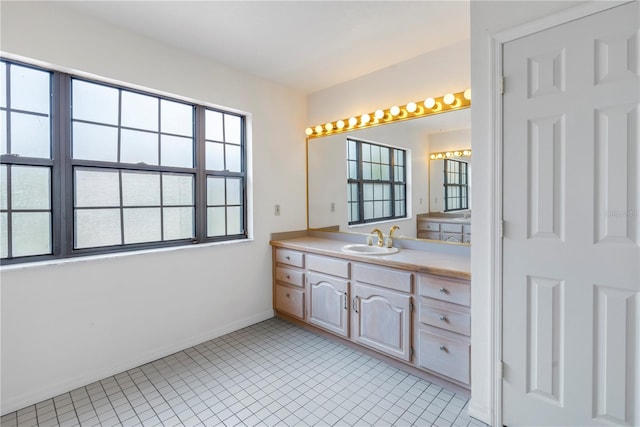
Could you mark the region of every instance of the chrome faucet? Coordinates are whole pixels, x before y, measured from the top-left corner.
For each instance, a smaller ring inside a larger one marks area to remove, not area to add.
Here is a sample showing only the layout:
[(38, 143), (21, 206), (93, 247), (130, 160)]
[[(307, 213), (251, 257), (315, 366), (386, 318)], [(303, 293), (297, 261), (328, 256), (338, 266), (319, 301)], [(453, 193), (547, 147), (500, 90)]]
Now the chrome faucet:
[(384, 242), (384, 237), (382, 231), (378, 228), (374, 228), (371, 232), (371, 234), (376, 234), (378, 239), (377, 244), (377, 246), (382, 247)]

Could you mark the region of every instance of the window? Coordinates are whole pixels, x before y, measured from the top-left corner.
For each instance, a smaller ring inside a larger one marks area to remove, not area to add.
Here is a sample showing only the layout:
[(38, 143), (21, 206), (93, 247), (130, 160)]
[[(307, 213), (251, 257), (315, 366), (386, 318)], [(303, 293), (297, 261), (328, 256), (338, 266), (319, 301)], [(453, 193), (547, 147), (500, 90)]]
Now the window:
[(349, 224), (357, 224), (406, 217), (406, 151), (395, 148), (347, 138), (348, 194), (348, 206)]
[(445, 206), (444, 211), (451, 211), (468, 209), (468, 163), (455, 160), (444, 159), (444, 200)]
[(153, 94), (79, 78), (66, 74), (6, 61), (0, 61), (0, 138), (1, 142), (0, 189), (0, 255), (4, 263), (214, 241), (246, 238), (245, 118), (240, 115)]

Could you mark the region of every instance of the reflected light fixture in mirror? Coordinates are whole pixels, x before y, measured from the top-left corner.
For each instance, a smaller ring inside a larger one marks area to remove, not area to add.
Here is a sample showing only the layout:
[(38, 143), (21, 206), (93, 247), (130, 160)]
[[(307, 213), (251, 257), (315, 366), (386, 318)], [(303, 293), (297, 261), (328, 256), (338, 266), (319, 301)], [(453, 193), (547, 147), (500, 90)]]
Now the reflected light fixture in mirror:
[(319, 124), (311, 127), (306, 128), (305, 133), (310, 138), (315, 138), (332, 135), (348, 131), (367, 128), (384, 124), (397, 122), (467, 108), (471, 107), (471, 90), (467, 88), (464, 92), (450, 93), (437, 98), (428, 98), (423, 101), (415, 102), (410, 102), (403, 106), (399, 106), (395, 105), (387, 109), (379, 109), (374, 112), (354, 116), (333, 122), (328, 122), (323, 125)]
[(470, 157), (471, 155), (471, 149), (466, 149), (468, 150), (446, 151), (448, 152), (432, 153), (430, 155), (430, 159), (432, 160), (443, 159), (453, 158), (466, 157)]

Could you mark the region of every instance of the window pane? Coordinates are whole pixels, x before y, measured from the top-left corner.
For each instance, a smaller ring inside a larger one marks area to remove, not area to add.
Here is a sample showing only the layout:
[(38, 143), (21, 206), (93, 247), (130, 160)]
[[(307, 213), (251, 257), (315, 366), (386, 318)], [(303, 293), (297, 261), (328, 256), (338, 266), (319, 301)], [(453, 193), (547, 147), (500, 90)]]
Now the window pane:
[(164, 166), (186, 167), (190, 168), (193, 167), (193, 139), (189, 138), (175, 137), (173, 136), (161, 135), (161, 164)]
[(206, 169), (220, 171), (224, 170), (224, 144), (207, 142), (206, 145)]
[(224, 119), (225, 141), (231, 143), (240, 144), (241, 140), (241, 121), (240, 117), (232, 115), (225, 114)]
[(190, 238), (194, 238), (194, 208), (188, 207), (175, 207), (171, 208), (163, 208), (163, 226), (164, 240), (172, 240)]
[(226, 234), (225, 229), (226, 229), (225, 222), (225, 212), (226, 208), (222, 207), (214, 207), (212, 208), (207, 208), (207, 236), (210, 237), (218, 236), (222, 236)]
[(357, 168), (357, 162), (353, 161), (349, 161), (349, 179), (358, 179)]
[(373, 191), (374, 185), (372, 184), (363, 184), (363, 199), (366, 200), (373, 200), (374, 196), (374, 189)]
[(120, 209), (83, 209), (75, 211), (75, 249), (108, 246), (121, 244), (121, 234)]
[(227, 205), (238, 205), (242, 203), (242, 180), (234, 178), (227, 178)]
[(8, 257), (8, 214), (5, 212), (0, 213), (0, 258), (4, 258)]
[(187, 136), (191, 137), (193, 134), (193, 107), (189, 105), (162, 99), (161, 102), (161, 132)]
[(121, 124), (122, 126), (153, 131), (158, 131), (158, 98), (131, 92), (126, 91), (122, 91)]
[(7, 107), (7, 103), (6, 76), (7, 64), (3, 62), (0, 62), (0, 107)]
[(128, 130), (123, 129), (121, 132), (121, 157), (120, 161), (124, 163), (143, 163), (149, 165), (158, 165), (158, 135), (153, 133)]
[(222, 113), (217, 112), (209, 110), (206, 110), (205, 115), (206, 126), (205, 135), (206, 140), (223, 141)]
[(363, 163), (362, 166), (362, 179), (367, 180), (368, 180), (372, 179), (371, 164), (369, 163)]
[(194, 181), (193, 176), (189, 175), (163, 174), (162, 179), (163, 205), (194, 205)]
[(11, 108), (14, 109), (40, 113), (48, 115), (50, 110), (50, 73), (20, 66), (12, 65), (10, 71)]
[(226, 169), (232, 172), (241, 172), (241, 150), (240, 146), (226, 145)]
[(381, 201), (375, 201), (374, 204), (374, 217), (379, 218), (383, 217), (383, 202)]
[(160, 206), (160, 173), (132, 172), (122, 172), (122, 199), (123, 206)]
[(369, 144), (363, 143), (361, 144), (362, 148), (362, 159), (360, 159), (364, 162), (370, 162), (371, 160), (371, 145)]
[(357, 160), (357, 145), (356, 141), (350, 140), (347, 141), (348, 145), (348, 159), (355, 160)]
[(47, 254), (51, 253), (51, 214), (48, 212), (31, 212), (27, 213), (12, 213), (12, 253), (13, 257)]
[(50, 123), (49, 118), (35, 115), (18, 113), (10, 113), (11, 123), (11, 154), (18, 154), (22, 157), (50, 158)]
[(214, 205), (225, 205), (225, 178), (221, 178), (207, 177), (207, 205), (211, 206)]
[(77, 159), (103, 161), (117, 162), (118, 140), (118, 132), (117, 128), (98, 125), (87, 124), (79, 122), (73, 122), (73, 158)]
[(386, 165), (382, 165), (381, 168), (381, 175), (380, 179), (382, 180), (389, 181), (390, 179), (390, 166)]
[(7, 193), (8, 195), (7, 182), (7, 165), (0, 165), (0, 209), (6, 210), (8, 206)]
[(240, 234), (243, 232), (243, 227), (242, 212), (241, 207), (227, 207), (227, 234), (231, 235)]
[(366, 220), (374, 218), (373, 203), (374, 202), (364, 202), (364, 220)]
[(46, 167), (16, 166), (12, 166), (11, 171), (11, 177), (12, 183), (11, 187), (12, 209), (50, 209), (51, 204), (50, 197), (51, 184), (50, 179), (50, 169)]
[(161, 241), (161, 221), (160, 208), (143, 208), (141, 209), (123, 209), (124, 237), (125, 244)]
[(388, 217), (392, 216), (392, 202), (388, 200), (387, 200), (383, 202), (383, 215), (384, 217)]
[(99, 207), (120, 206), (119, 171), (113, 171), (82, 169), (75, 169), (75, 207)]
[(77, 119), (102, 123), (114, 125), (118, 125), (119, 93), (120, 90), (102, 85), (90, 83), (78, 80), (73, 80), (72, 85), (72, 118)]
[(379, 163), (381, 160), (381, 147), (372, 145), (371, 148), (371, 161), (374, 162)]
[(6, 111), (0, 111), (0, 154), (6, 154), (8, 149), (7, 144), (7, 115)]
[(382, 177), (381, 166), (380, 164), (372, 164), (371, 166), (372, 170), (371, 175), (371, 179), (378, 180), (380, 180)]

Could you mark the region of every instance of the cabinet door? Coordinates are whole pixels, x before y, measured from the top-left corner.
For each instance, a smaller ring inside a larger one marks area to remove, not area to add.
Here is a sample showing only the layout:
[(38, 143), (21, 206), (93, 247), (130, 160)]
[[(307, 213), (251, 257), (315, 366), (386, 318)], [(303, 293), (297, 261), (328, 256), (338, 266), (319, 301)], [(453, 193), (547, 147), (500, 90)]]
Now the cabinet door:
[(343, 336), (348, 336), (348, 320), (349, 316), (348, 303), (348, 281), (309, 272), (307, 276), (308, 304), (307, 310), (309, 323)]
[(371, 286), (355, 283), (353, 287), (352, 328), (352, 338), (357, 342), (375, 349), (379, 351), (406, 361), (410, 361), (411, 355), (410, 333), (411, 317), (411, 296), (398, 292), (385, 290)]

